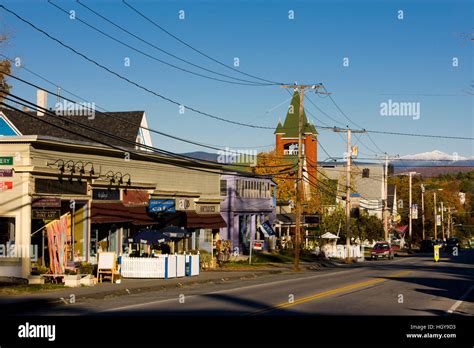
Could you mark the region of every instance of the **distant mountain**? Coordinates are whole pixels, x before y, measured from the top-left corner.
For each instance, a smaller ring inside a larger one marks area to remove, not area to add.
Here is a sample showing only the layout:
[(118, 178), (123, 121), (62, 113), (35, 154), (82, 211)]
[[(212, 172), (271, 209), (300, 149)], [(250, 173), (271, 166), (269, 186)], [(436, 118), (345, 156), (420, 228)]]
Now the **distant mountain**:
[(454, 153), (451, 155), (438, 150), (433, 151), (403, 156), (398, 159), (391, 162), (394, 168), (395, 174), (405, 172), (414, 171), (419, 173), (425, 177), (431, 177), (443, 174), (453, 173), (474, 171), (474, 157), (468, 157), (460, 156)]
[(216, 153), (210, 153), (202, 151), (198, 151), (194, 152), (182, 153), (182, 155), (183, 155), (197, 159), (201, 160), (212, 161), (217, 161), (218, 157), (218, 154)]
[(400, 159), (412, 160), (431, 161), (462, 161), (471, 159), (474, 160), (474, 156), (473, 158), (468, 158), (461, 156), (460, 156), (455, 153), (451, 154), (451, 155), (438, 150), (434, 150), (434, 151), (416, 154), (401, 156)]

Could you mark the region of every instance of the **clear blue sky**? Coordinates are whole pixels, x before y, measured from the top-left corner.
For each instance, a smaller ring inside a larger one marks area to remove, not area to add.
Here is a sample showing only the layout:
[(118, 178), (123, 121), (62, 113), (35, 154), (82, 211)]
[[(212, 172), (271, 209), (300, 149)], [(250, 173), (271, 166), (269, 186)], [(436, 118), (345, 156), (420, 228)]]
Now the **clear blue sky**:
[[(369, 129), (464, 136), (473, 136), (473, 81), (472, 60), (473, 6), (471, 1), (448, 0), (444, 1), (216, 1), (128, 1), (176, 35), (212, 56), (231, 65), (235, 56), (240, 58), (240, 70), (276, 81), (325, 84), (340, 107), (357, 123)], [(1, 47), (2, 53), (12, 57), (21, 57), (24, 65), (79, 95), (111, 111), (143, 110), (147, 113), (150, 127), (195, 141), (240, 149), (250, 147), (263, 150), (260, 146), (274, 144), (273, 131), (244, 128), (209, 119), (189, 111), (181, 115), (176, 107), (118, 79), (68, 51), (4, 11), (0, 11), (0, 28), (10, 36), (8, 44)], [(69, 17), (44, 1), (7, 0), (1, 2), (48, 32), (112, 69), (166, 96), (207, 112), (237, 121), (272, 126), (284, 118), (288, 102), (274, 109), (289, 97), (280, 87), (255, 87), (231, 85), (205, 79), (180, 72), (149, 59), (102, 36)], [(83, 0), (87, 4), (147, 40), (186, 59), (224, 73), (233, 73), (188, 49), (140, 18), (120, 2)], [(473, 141), (433, 139), (372, 135), (378, 146), (390, 153), (407, 154), (436, 150), (474, 157)], [(162, 54), (128, 36), (88, 12), (73, 1), (55, 1), (63, 7), (76, 10), (77, 16), (159, 58), (190, 69), (195, 69)], [(404, 102), (420, 102), (421, 116), (418, 121), (408, 117), (384, 117), (380, 115), (380, 104), (389, 100)], [(339, 135), (321, 130), (319, 140), (331, 155), (342, 156), (344, 145)], [(153, 138), (155, 146), (178, 152), (207, 150), (159, 136)], [(323, 110), (344, 124), (349, 124), (329, 100), (312, 95), (311, 99)], [(29, 99), (35, 99), (35, 91), (15, 82), (13, 91)], [(306, 101), (307, 111), (331, 125), (335, 125)], [(15, 70), (17, 75), (34, 82), (45, 84), (25, 71)], [(366, 136), (361, 136), (363, 143), (376, 150)], [(124, 67), (124, 57), (131, 57), (131, 67)], [(404, 10), (404, 20), (397, 19), (397, 10)], [(295, 20), (288, 20), (288, 10), (294, 10)], [(179, 10), (185, 10), (185, 21), (178, 18)], [(343, 57), (349, 57), (349, 67), (343, 67)], [(453, 56), (458, 58), (459, 67), (452, 67)], [(360, 151), (366, 154), (374, 154), (362, 145)], [(320, 159), (326, 158), (320, 149)]]

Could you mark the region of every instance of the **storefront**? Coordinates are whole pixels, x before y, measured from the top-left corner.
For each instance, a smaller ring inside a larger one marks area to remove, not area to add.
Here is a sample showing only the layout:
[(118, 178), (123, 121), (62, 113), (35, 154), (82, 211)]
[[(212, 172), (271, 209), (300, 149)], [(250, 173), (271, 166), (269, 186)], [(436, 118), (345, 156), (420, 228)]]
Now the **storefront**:
[[(94, 262), (98, 250), (109, 250), (121, 254), (127, 251), (128, 241), (133, 234), (144, 229), (157, 229), (172, 225), (184, 227), (192, 231), (207, 229), (216, 230), (226, 224), (216, 220), (219, 210), (208, 208), (200, 209), (201, 203), (213, 203), (219, 206), (219, 173), (194, 171), (181, 166), (173, 166), (169, 158), (165, 164), (133, 157), (124, 159), (124, 152), (99, 145), (48, 137), (28, 136), (0, 137), (0, 168), (3, 174), (0, 178), (0, 241), (5, 247), (13, 245), (24, 252), (9, 255), (0, 259), (0, 276), (28, 276), (32, 263), (47, 261), (47, 241), (44, 241), (42, 229), (48, 222), (56, 220), (61, 216), (68, 216), (67, 237), (68, 260), (75, 262), (83, 261)], [(148, 210), (149, 201), (155, 198), (173, 199), (175, 212), (152, 212)], [(197, 233), (174, 244), (177, 250), (199, 249)], [(174, 194), (161, 196), (163, 189)], [(37, 254), (32, 254), (36, 247)]]

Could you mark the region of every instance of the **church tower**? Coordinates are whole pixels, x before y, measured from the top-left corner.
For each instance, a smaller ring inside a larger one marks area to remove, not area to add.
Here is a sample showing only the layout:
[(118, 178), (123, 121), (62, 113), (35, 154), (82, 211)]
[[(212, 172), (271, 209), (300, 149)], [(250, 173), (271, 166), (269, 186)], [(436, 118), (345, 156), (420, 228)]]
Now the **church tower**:
[[(298, 135), (299, 113), (300, 100), (299, 93), (295, 91), (292, 98), (284, 123), (279, 122), (274, 133), (276, 138), (276, 152), (277, 156), (281, 156), (296, 160), (298, 155)], [(304, 191), (307, 198), (310, 194), (310, 185), (307, 181), (315, 185), (317, 184), (317, 132), (314, 124), (309, 122), (303, 109), (302, 147), (304, 173), (302, 174), (305, 178)]]

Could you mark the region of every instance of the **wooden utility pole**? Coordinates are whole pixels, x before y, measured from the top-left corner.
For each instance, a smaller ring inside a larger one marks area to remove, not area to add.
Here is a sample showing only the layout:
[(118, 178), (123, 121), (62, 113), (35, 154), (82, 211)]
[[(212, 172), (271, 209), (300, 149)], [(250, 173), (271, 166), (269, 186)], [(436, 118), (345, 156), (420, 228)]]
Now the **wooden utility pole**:
[(345, 208), (346, 216), (346, 256), (348, 260), (350, 257), (351, 233), (350, 226), (350, 221), (351, 201), (350, 197), (351, 191), (351, 168), (352, 156), (351, 137), (351, 133), (366, 133), (366, 130), (352, 130), (349, 128), (345, 129), (334, 127), (333, 130), (335, 132), (346, 132), (347, 136), (347, 146), (346, 169), (346, 210)]
[(304, 95), (305, 89), (314, 89), (321, 88), (323, 84), (309, 85), (301, 85), (295, 84), (293, 85), (281, 85), (282, 88), (292, 88), (299, 93), (298, 138), (298, 171), (296, 185), (296, 215), (295, 238), (294, 270), (299, 272), (299, 263), (301, 239), (301, 223), (302, 209), (303, 177), (303, 164), (302, 133), (304, 125), (303, 123), (304, 103)]
[(441, 222), (442, 232), (442, 236), (443, 242), (445, 239), (445, 234), (444, 217), (444, 202), (442, 201), (440, 202), (441, 208)]
[(383, 212), (384, 230), (384, 240), (388, 242), (389, 241), (388, 230), (388, 156), (386, 153), (385, 157), (384, 178), (384, 208)]
[(424, 240), (426, 239), (425, 232), (425, 215), (424, 200), (424, 196), (425, 188), (423, 184), (421, 184), (421, 201), (422, 219), (422, 239)]
[(434, 197), (433, 195), (434, 203), (433, 207), (434, 215), (434, 238), (436, 241), (437, 237), (437, 206), (436, 195), (436, 191), (434, 191)]

